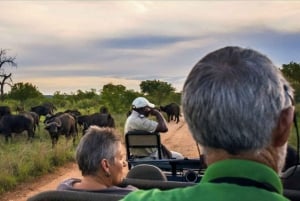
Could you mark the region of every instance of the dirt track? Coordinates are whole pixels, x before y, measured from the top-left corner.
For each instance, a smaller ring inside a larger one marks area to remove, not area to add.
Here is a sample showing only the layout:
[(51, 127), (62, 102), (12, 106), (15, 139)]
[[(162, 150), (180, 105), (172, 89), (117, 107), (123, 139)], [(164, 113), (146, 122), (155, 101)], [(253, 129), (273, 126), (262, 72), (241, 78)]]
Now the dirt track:
[[(15, 191), (7, 193), (2, 196), (0, 200), (5, 201), (26, 201), (28, 197), (40, 192), (48, 190), (55, 190), (58, 183), (65, 179), (72, 177), (80, 178), (81, 176), (76, 164), (70, 163), (65, 166), (60, 168), (54, 173), (46, 175), (34, 181), (23, 184), (18, 187)], [(191, 135), (186, 124), (182, 118), (181, 118), (179, 123), (171, 122), (167, 124), (169, 129), (168, 133), (161, 134), (161, 138), (163, 143), (170, 149), (182, 153), (186, 157), (190, 158), (194, 158), (199, 157), (199, 153), (196, 144)]]

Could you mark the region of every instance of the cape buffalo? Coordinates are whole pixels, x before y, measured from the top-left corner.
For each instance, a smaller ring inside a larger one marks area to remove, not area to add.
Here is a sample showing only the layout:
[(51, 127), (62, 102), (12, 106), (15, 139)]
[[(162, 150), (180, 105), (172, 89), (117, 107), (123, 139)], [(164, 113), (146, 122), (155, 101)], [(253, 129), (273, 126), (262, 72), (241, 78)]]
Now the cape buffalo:
[(172, 121), (174, 117), (174, 122), (175, 120), (177, 124), (179, 121), (180, 112), (180, 108), (178, 104), (174, 103), (171, 103), (165, 106), (160, 106), (160, 110), (166, 113), (167, 115), (167, 120), (169, 123), (171, 119)]
[(18, 114), (23, 115), (24, 115), (30, 118), (31, 117), (33, 121), (34, 125), (34, 131), (36, 131), (36, 127), (40, 128), (39, 127), (39, 117), (37, 113), (29, 111), (30, 112), (23, 111)]
[(64, 113), (51, 119), (47, 121), (45, 128), (49, 133), (52, 141), (52, 149), (57, 143), (58, 139), (60, 135), (65, 135), (65, 136), (67, 140), (71, 137), (73, 138), (73, 144), (75, 144), (75, 137), (77, 136), (77, 132), (75, 124), (75, 120), (73, 116), (67, 113)]
[(67, 109), (69, 110), (65, 110), (64, 113), (68, 113), (72, 115), (75, 119), (82, 114), (81, 113), (81, 112), (76, 109)]
[(101, 106), (99, 112), (103, 114), (108, 114), (108, 108), (104, 106)]
[(83, 136), (85, 131), (89, 126), (93, 125), (96, 125), (100, 127), (108, 127), (115, 128), (115, 123), (114, 118), (110, 115), (112, 114), (102, 113), (95, 113), (91, 115), (82, 115), (77, 117), (77, 123), (81, 126), (83, 126)]
[(12, 115), (8, 114), (10, 115), (5, 115), (1, 118), (0, 123), (0, 133), (3, 134), (4, 134), (6, 142), (8, 142), (8, 138), (10, 138), (13, 136), (10, 134), (15, 133), (20, 133), (27, 130), (28, 138), (29, 139), (34, 137), (34, 122), (32, 117), (31, 116), (23, 115)]
[(42, 105), (40, 105), (32, 107), (31, 108), (30, 112), (31, 111), (36, 113), (40, 116), (39, 117), (43, 115), (44, 116), (48, 115), (48, 114), (52, 115), (54, 114), (54, 110), (57, 108), (51, 103), (45, 103)]
[(7, 114), (11, 114), (11, 110), (9, 106), (0, 106), (0, 118), (5, 115)]

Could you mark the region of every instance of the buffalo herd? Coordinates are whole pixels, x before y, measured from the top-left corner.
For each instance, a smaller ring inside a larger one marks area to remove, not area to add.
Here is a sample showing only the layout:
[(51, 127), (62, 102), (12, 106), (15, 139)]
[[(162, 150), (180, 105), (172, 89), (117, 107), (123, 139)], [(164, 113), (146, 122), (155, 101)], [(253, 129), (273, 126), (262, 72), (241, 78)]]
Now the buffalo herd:
[(97, 125), (100, 127), (110, 127), (115, 128), (115, 123), (114, 119), (106, 107), (102, 106), (98, 112), (93, 114), (87, 115), (82, 115), (78, 110), (74, 109), (55, 113), (56, 107), (51, 103), (46, 103), (31, 107), (29, 111), (25, 111), (22, 107), (17, 107), (16, 112), (18, 114), (13, 114), (9, 106), (0, 106), (0, 135), (4, 135), (6, 143), (7, 141), (12, 139), (12, 133), (19, 134), (25, 131), (27, 132), (28, 140), (32, 140), (35, 136), (36, 128), (39, 128), (40, 119), (41, 115), (45, 117), (44, 124), (44, 129), (49, 133), (51, 140), (53, 149), (57, 143), (59, 136), (64, 135), (68, 142), (71, 137), (73, 140), (73, 144), (75, 144), (75, 140), (78, 135), (78, 125), (82, 128), (83, 131), (82, 136), (90, 125)]
[[(78, 135), (78, 126), (81, 127), (84, 135), (87, 128), (92, 125), (96, 125), (100, 127), (108, 127), (115, 128), (115, 123), (114, 119), (105, 106), (102, 106), (98, 112), (88, 115), (82, 115), (77, 109), (69, 110), (62, 112), (53, 113), (57, 108), (51, 103), (44, 103), (44, 104), (35, 106), (30, 108), (30, 111), (24, 111), (24, 107), (15, 109), (19, 114), (12, 114), (11, 108), (7, 106), (0, 106), (0, 134), (4, 135), (6, 143), (10, 139), (12, 139), (12, 133), (19, 134), (23, 132), (27, 132), (27, 138), (31, 141), (35, 136), (36, 128), (39, 127), (40, 117), (45, 115), (44, 126), (45, 130), (47, 130), (51, 138), (52, 148), (54, 148), (58, 141), (60, 135), (64, 135), (68, 142), (71, 137), (74, 145), (75, 140)], [(158, 109), (162, 112), (166, 112), (168, 122), (173, 120), (177, 123), (179, 122), (180, 112), (180, 106), (175, 103), (171, 103), (164, 106), (160, 106)], [(298, 156), (296, 150), (292, 147), (288, 145), (286, 161), (284, 171), (296, 163)], [(126, 115), (129, 116), (130, 112)]]
[[(115, 128), (115, 123), (114, 119), (105, 106), (100, 107), (100, 111), (92, 114), (81, 114), (78, 110), (74, 109), (70, 110), (70, 109), (60, 112), (55, 113), (56, 107), (51, 103), (46, 103), (34, 106), (29, 109), (29, 111), (25, 111), (23, 106), (17, 107), (17, 114), (13, 114), (9, 106), (0, 106), (0, 134), (4, 135), (6, 141), (12, 138), (12, 133), (19, 134), (26, 130), (29, 140), (32, 140), (35, 136), (36, 129), (40, 127), (40, 117), (45, 116), (44, 125), (45, 130), (49, 133), (52, 143), (52, 148), (56, 145), (60, 135), (64, 135), (67, 140), (71, 138), (73, 139), (73, 143), (75, 143), (75, 139), (78, 135), (78, 127), (80, 127), (82, 131), (82, 136), (90, 125), (96, 125), (100, 127), (108, 127)], [(173, 119), (177, 123), (179, 122), (180, 108), (176, 103), (172, 103), (160, 107), (159, 109), (167, 114), (168, 122)]]

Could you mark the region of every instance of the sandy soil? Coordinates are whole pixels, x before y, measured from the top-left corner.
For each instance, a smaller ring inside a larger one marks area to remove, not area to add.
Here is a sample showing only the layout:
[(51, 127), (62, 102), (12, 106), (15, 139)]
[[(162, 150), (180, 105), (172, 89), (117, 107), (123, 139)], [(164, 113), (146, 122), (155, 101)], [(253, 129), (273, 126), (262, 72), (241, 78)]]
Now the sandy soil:
[[(59, 182), (68, 178), (73, 177), (80, 178), (81, 175), (75, 163), (70, 163), (62, 167), (58, 168), (54, 173), (46, 175), (32, 181), (22, 184), (16, 188), (16, 190), (7, 193), (1, 196), (0, 200), (5, 201), (26, 201), (28, 197), (43, 191), (50, 190), (55, 190)], [(199, 157), (199, 152), (195, 142), (193, 139), (183, 118), (181, 118), (179, 123), (172, 122), (168, 123), (169, 131), (161, 135), (162, 142), (170, 149), (182, 153), (186, 157), (191, 158), (195, 158)]]

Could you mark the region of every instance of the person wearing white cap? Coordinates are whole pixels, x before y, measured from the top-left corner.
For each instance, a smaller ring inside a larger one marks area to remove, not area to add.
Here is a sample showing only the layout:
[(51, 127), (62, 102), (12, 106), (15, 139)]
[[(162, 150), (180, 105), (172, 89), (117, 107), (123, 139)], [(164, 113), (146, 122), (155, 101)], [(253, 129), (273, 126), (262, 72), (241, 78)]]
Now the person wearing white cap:
[[(149, 133), (158, 132), (163, 133), (168, 131), (167, 125), (166, 121), (161, 113), (156, 109), (154, 104), (149, 102), (146, 98), (142, 97), (137, 97), (132, 103), (132, 111), (130, 115), (127, 119), (125, 125), (125, 130), (124, 128), (125, 135), (129, 131), (137, 130), (141, 130), (151, 132)], [(145, 149), (134, 150), (132, 154), (139, 156), (149, 156), (144, 159), (151, 158), (157, 158), (158, 154), (156, 149), (145, 148)], [(181, 159), (185, 158), (179, 153), (174, 151), (170, 151), (162, 144), (163, 152), (163, 158), (168, 158)], [(149, 119), (149, 115), (152, 115), (156, 117), (156, 121)]]

